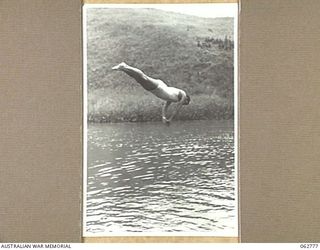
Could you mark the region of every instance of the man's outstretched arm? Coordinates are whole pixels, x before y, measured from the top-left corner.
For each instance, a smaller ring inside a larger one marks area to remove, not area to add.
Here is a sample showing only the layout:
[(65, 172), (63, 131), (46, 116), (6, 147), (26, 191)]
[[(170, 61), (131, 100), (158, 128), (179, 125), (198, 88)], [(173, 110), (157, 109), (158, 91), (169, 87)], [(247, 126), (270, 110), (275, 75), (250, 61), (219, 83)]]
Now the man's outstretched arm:
[(171, 103), (172, 102), (168, 101), (164, 104), (166, 105), (163, 105), (162, 112), (162, 120), (164, 123), (168, 122), (168, 118), (167, 120), (166, 116), (168, 109), (168, 108)]
[(178, 112), (179, 112), (182, 107), (182, 106), (186, 99), (186, 97), (184, 94), (181, 98), (181, 99), (177, 105), (176, 109), (174, 111), (170, 117), (171, 118), (167, 119), (170, 123), (171, 121), (174, 117), (175, 116), (176, 116)]

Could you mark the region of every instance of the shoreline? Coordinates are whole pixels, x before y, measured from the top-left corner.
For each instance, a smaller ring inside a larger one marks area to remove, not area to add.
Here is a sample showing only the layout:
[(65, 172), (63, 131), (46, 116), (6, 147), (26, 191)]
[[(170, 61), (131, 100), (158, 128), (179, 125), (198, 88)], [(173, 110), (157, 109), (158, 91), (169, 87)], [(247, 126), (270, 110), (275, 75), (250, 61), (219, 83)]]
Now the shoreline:
[[(94, 121), (87, 119), (87, 124), (132, 124), (145, 123), (143, 124), (152, 123), (157, 123), (162, 122), (160, 119), (158, 120), (138, 121), (100, 121)], [(234, 117), (227, 119), (218, 119), (214, 118), (202, 119), (198, 119), (180, 120), (173, 120), (172, 123), (181, 122), (187, 122), (206, 121), (223, 121), (230, 122), (234, 121)]]

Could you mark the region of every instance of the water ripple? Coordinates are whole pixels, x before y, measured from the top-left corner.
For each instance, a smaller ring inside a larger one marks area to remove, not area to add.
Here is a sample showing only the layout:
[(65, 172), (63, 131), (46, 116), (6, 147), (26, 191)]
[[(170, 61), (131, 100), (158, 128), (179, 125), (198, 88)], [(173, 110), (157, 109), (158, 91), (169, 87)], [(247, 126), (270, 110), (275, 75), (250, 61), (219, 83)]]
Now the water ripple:
[(236, 224), (235, 217), (234, 162), (233, 127), (229, 124), (208, 122), (177, 123), (168, 128), (157, 123), (143, 124), (118, 124), (90, 125), (88, 131), (88, 174), (86, 222), (86, 230), (91, 233), (126, 232), (215, 232), (234, 229)]

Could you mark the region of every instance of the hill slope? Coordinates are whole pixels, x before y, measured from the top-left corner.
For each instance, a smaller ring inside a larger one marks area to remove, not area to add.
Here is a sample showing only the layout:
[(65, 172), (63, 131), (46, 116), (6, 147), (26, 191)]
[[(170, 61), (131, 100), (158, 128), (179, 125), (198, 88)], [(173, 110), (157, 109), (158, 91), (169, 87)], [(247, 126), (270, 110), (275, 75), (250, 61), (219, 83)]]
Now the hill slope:
[(87, 23), (88, 45), (88, 117), (90, 121), (132, 121), (159, 120), (162, 101), (157, 99), (149, 93), (143, 90), (133, 79), (122, 73), (112, 71), (111, 67), (122, 61), (139, 68), (152, 77), (161, 79), (171, 86), (179, 87), (190, 93), (192, 101), (177, 118), (184, 119), (233, 118), (233, 50), (219, 49), (217, 44), (213, 44), (208, 47), (202, 48), (197, 45), (203, 42), (207, 37), (223, 39), (227, 36), (233, 37), (233, 18), (217, 18), (213, 19), (196, 17), (152, 9), (88, 9)]

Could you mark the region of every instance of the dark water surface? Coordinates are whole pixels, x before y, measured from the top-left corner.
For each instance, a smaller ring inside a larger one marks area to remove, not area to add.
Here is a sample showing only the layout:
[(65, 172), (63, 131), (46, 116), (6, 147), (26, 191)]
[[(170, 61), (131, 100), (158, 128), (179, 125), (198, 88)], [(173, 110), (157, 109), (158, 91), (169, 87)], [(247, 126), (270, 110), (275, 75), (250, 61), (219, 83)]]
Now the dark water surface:
[(234, 140), (233, 121), (191, 121), (186, 122), (175, 122), (169, 127), (159, 123), (88, 124), (88, 171), (86, 232), (91, 233), (127, 233), (131, 232), (182, 233), (203, 233), (221, 234), (234, 232), (237, 223), (236, 218), (234, 152)]

